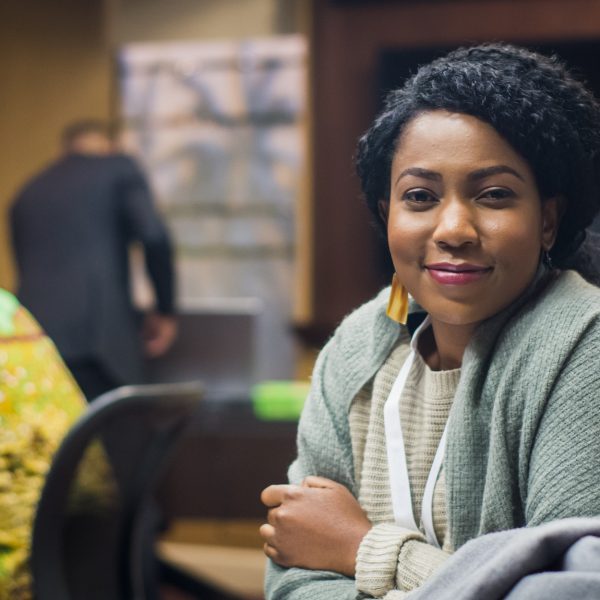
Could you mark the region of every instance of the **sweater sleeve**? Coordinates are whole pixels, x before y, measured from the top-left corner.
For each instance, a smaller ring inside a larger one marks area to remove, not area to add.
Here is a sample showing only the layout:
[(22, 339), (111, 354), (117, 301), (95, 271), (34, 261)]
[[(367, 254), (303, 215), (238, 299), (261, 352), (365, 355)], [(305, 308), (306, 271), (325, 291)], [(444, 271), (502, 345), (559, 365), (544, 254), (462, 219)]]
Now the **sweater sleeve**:
[(270, 600), (330, 600), (334, 598), (338, 600), (355, 600), (365, 597), (358, 594), (354, 580), (333, 572), (325, 571), (308, 570), (297, 568), (283, 568), (268, 560), (265, 584), (265, 599)]
[[(352, 464), (351, 445), (345, 434), (340, 422), (344, 415), (323, 391), (323, 381), (327, 376), (327, 371), (335, 367), (335, 347), (337, 342), (334, 337), (321, 353), (316, 365), (310, 392), (305, 404), (299, 424), (297, 441), (298, 449), (298, 456), (291, 466), (288, 474), (290, 482), (299, 484), (308, 475), (318, 475), (330, 478), (345, 485), (352, 490)], [(355, 600), (359, 595), (354, 580), (337, 573), (296, 568), (283, 568), (269, 561), (265, 581), (265, 596), (267, 600), (329, 600), (333, 598), (341, 600)]]
[(371, 597), (391, 599), (399, 596), (392, 595), (394, 591), (408, 592), (420, 586), (448, 557), (447, 553), (427, 543), (422, 533), (413, 531), (388, 523), (381, 523), (373, 527), (363, 540), (358, 550), (356, 568), (356, 588)]
[(525, 509), (525, 517), (528, 526), (534, 526), (549, 521), (569, 517), (593, 516), (600, 513), (600, 369), (598, 363), (600, 352), (600, 327), (594, 324), (570, 354), (551, 393), (537, 429), (529, 463)]
[[(332, 479), (345, 486), (356, 496), (356, 487), (348, 413), (351, 400), (372, 376), (385, 359), (398, 336), (398, 330), (384, 314), (388, 291), (384, 290), (379, 296), (347, 317), (320, 354), (314, 370), (310, 393), (303, 410), (298, 429), (297, 446), (298, 453), (288, 472), (289, 482), (298, 484), (308, 475), (317, 475)], [(355, 580), (337, 573), (295, 568), (283, 568), (269, 561), (265, 583), (265, 598), (270, 600), (353, 600), (368, 597), (357, 590)]]

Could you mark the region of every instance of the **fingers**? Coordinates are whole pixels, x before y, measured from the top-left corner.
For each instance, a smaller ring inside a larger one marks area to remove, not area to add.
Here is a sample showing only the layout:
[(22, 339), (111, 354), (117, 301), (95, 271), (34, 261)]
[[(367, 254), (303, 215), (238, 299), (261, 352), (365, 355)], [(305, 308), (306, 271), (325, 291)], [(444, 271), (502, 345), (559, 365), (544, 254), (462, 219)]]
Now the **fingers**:
[(156, 358), (166, 353), (174, 341), (177, 334), (177, 322), (175, 318), (171, 316), (161, 315), (155, 313), (151, 313), (146, 315), (144, 322), (142, 334), (144, 349), (147, 356), (151, 358)]
[(275, 547), (265, 543), (263, 546), (263, 551), (266, 556), (274, 562), (282, 566), (288, 566), (278, 551)]
[(275, 528), (270, 524), (264, 524), (259, 527), (259, 532), (265, 543), (269, 543), (274, 540), (275, 532)]
[(284, 484), (270, 485), (261, 492), (261, 500), (266, 506), (270, 508), (278, 506), (282, 503), (284, 499), (290, 499), (294, 497), (296, 491), (300, 486)]
[(308, 476), (302, 482), (301, 486), (290, 484), (278, 484), (269, 486), (262, 491), (261, 496), (261, 500), (268, 508), (279, 506), (286, 499), (293, 499), (299, 496), (298, 492), (300, 487), (317, 488), (326, 488), (331, 489), (342, 486), (338, 483), (325, 477), (315, 476)]
[(277, 511), (279, 510), (279, 506), (274, 508), (270, 508), (267, 513), (267, 523), (273, 527), (277, 526)]
[(277, 553), (276, 549), (265, 542), (263, 545), (263, 551), (265, 555), (269, 558), (273, 560), (275, 560)]
[(302, 481), (302, 486), (306, 487), (315, 488), (334, 488), (340, 486), (340, 484), (330, 479), (324, 477), (316, 476), (308, 476)]
[(285, 566), (282, 558), (275, 544), (275, 528), (269, 524), (264, 524), (259, 528), (259, 532), (264, 541), (263, 547), (263, 551), (266, 556), (278, 564)]
[(270, 485), (262, 491), (261, 496), (261, 500), (264, 505), (268, 507), (275, 507), (281, 504), (285, 493), (285, 489), (289, 486), (285, 485)]

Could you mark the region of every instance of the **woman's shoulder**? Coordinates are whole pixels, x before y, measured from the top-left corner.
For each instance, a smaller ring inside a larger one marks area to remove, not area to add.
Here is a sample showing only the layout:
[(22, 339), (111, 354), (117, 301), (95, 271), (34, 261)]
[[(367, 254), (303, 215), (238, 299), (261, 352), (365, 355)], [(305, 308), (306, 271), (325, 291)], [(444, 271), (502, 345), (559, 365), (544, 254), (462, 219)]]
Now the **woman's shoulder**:
[(518, 314), (517, 319), (512, 319), (507, 329), (507, 338), (526, 340), (536, 343), (538, 351), (546, 354), (556, 353), (561, 349), (568, 353), (581, 343), (592, 338), (600, 339), (600, 288), (588, 283), (576, 271), (566, 270), (561, 272), (548, 283), (540, 294), (533, 297), (533, 301), (528, 302)]
[(10, 335), (14, 333), (14, 317), (19, 308), (19, 302), (14, 296), (7, 291), (0, 288), (0, 336)]
[(19, 302), (15, 296), (5, 290), (0, 289), (0, 340), (11, 339), (15, 337), (32, 336), (38, 336), (42, 333), (40, 327), (30, 314)]
[(334, 337), (339, 335), (343, 336), (389, 334), (396, 336), (401, 332), (411, 328), (412, 319), (416, 319), (417, 325), (421, 322), (425, 314), (423, 310), (413, 299), (409, 297), (409, 314), (407, 327), (400, 325), (388, 317), (386, 313), (391, 287), (387, 286), (377, 293), (374, 297), (346, 315), (334, 333)]
[(383, 289), (372, 298), (345, 316), (336, 330), (334, 335), (343, 334), (349, 334), (353, 332), (360, 332), (365, 325), (370, 325), (377, 321), (382, 320), (386, 316), (385, 313), (390, 288), (388, 287)]
[(562, 315), (567, 319), (572, 319), (579, 322), (586, 321), (596, 321), (600, 313), (600, 288), (588, 282), (576, 272), (571, 270), (564, 270), (547, 286), (539, 302), (540, 313), (555, 316)]
[(373, 357), (376, 361), (385, 358), (405, 328), (387, 316), (386, 311), (389, 296), (390, 288), (386, 287), (374, 297), (348, 314), (340, 323), (329, 342), (328, 346), (334, 346), (344, 354), (348, 356), (358, 353), (364, 357), (369, 356)]
[(387, 317), (386, 308), (389, 295), (389, 288), (385, 288), (373, 298), (353, 311), (344, 318), (320, 354), (317, 366), (317, 373), (327, 373), (336, 380), (338, 386), (341, 378), (348, 388), (354, 390), (349, 397), (356, 392), (355, 387), (363, 384), (384, 362), (405, 328)]
[(600, 304), (600, 287), (587, 281), (577, 272), (569, 269), (560, 272), (554, 283), (555, 288), (561, 292), (566, 297), (586, 297), (597, 304)]
[(15, 337), (19, 337), (42, 336), (42, 331), (37, 322), (31, 315), (19, 302), (16, 297), (4, 289), (0, 289), (0, 339), (11, 339)]

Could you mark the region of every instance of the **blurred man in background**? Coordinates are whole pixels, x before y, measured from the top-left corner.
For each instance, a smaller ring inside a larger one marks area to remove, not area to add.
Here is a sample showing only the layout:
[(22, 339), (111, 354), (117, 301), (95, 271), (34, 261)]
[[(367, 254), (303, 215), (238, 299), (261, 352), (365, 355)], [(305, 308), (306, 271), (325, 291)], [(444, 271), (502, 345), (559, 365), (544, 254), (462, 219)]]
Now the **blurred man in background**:
[[(155, 210), (147, 181), (135, 162), (127, 156), (112, 154), (108, 126), (102, 122), (89, 120), (72, 124), (64, 130), (62, 156), (27, 183), (18, 195), (11, 209), (12, 236), (19, 278), (18, 298), (35, 316), (54, 342), (89, 400), (118, 385), (143, 382), (143, 355), (158, 357), (168, 350), (176, 335), (176, 321), (174, 315), (174, 279), (171, 242), (165, 226)], [(131, 302), (129, 274), (129, 245), (138, 241), (144, 249), (146, 267), (156, 300), (156, 310), (139, 318)]]

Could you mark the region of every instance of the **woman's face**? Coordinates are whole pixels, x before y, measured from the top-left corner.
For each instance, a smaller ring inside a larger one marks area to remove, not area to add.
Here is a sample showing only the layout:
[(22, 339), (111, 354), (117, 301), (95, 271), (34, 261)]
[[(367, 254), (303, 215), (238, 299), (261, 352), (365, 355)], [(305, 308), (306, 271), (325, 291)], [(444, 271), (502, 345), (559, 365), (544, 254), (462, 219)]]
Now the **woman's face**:
[(456, 325), (475, 324), (494, 315), (515, 300), (530, 283), (536, 271), (541, 252), (552, 247), (558, 223), (558, 201), (548, 200), (542, 204), (533, 174), (527, 162), (488, 124), (472, 116), (438, 110), (422, 114), (409, 122), (402, 133), (392, 162), (390, 199), (380, 204), (380, 209), (387, 218), (388, 242), (397, 275), (412, 296), (435, 320)]

